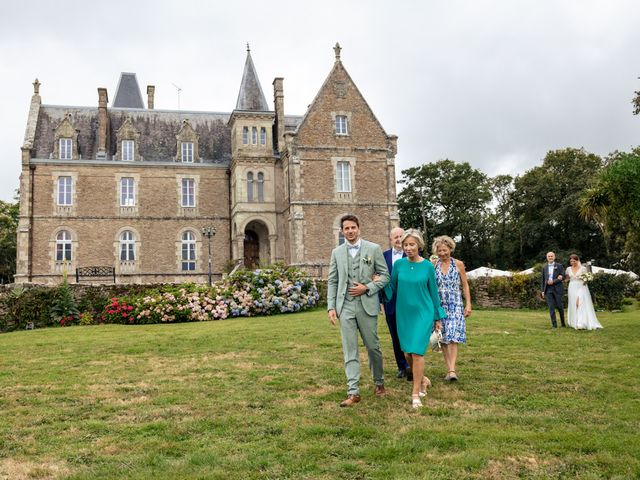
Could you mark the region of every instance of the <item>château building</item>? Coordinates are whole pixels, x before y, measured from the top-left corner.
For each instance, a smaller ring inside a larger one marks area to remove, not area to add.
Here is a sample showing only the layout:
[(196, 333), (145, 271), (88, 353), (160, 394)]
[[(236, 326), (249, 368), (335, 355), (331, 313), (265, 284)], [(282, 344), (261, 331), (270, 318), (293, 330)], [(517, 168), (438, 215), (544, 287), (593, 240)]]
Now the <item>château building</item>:
[[(342, 63), (340, 46), (336, 43), (334, 65), (304, 115), (285, 115), (283, 78), (273, 79), (273, 110), (268, 105), (248, 48), (236, 106), (230, 113), (206, 111), (160, 110), (154, 108), (155, 86), (147, 86), (146, 109), (135, 73), (122, 73), (111, 106), (107, 89), (98, 87), (97, 106), (67, 106), (42, 104), (39, 80), (35, 80), (22, 152), (16, 283), (59, 283), (65, 271), (74, 283), (76, 268), (111, 267), (118, 283), (206, 282), (210, 257), (214, 279), (234, 265), (254, 266), (279, 261), (304, 268), (315, 277), (326, 277), (331, 250), (341, 242), (339, 218), (348, 212), (360, 216), (363, 237), (386, 246), (390, 229), (398, 225), (395, 172), (396, 136), (387, 134)], [(214, 237), (203, 236), (203, 226), (215, 229)]]

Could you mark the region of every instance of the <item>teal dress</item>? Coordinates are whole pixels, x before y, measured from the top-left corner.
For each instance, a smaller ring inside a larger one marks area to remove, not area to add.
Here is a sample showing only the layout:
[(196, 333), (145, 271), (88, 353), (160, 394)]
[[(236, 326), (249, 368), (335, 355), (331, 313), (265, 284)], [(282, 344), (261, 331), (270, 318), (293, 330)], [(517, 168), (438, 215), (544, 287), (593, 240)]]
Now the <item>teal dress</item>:
[(384, 292), (388, 298), (394, 291), (397, 297), (396, 312), (397, 329), (401, 347), (403, 352), (424, 355), (434, 326), (435, 321), (446, 317), (446, 313), (441, 306), (437, 286), (435, 270), (431, 262), (424, 260), (420, 262), (411, 262), (406, 258), (402, 258), (393, 265), (391, 280)]

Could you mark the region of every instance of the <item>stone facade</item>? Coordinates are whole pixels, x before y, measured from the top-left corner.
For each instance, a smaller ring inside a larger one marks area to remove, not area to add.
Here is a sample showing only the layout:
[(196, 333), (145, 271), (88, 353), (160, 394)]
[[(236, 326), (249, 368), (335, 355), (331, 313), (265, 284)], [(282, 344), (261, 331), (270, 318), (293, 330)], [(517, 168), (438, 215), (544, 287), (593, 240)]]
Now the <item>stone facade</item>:
[(331, 71), (304, 116), (285, 116), (283, 78), (273, 80), (275, 111), (269, 111), (249, 51), (236, 108), (230, 113), (167, 111), (153, 109), (154, 86), (147, 87), (149, 109), (121, 105), (123, 101), (141, 98), (135, 74), (124, 74), (118, 86), (139, 91), (117, 91), (119, 106), (109, 108), (107, 90), (98, 87), (98, 107), (68, 107), (41, 105), (40, 84), (36, 79), (23, 146), (16, 283), (58, 283), (66, 270), (72, 280), (76, 267), (115, 266), (117, 283), (204, 282), (208, 276), (208, 239), (201, 234), (202, 227), (214, 227), (217, 233), (211, 240), (212, 275), (216, 278), (232, 264), (258, 265), (279, 261), (300, 266), (316, 277), (326, 277), (331, 250), (341, 241), (339, 219), (348, 212), (360, 216), (363, 236), (386, 247), (389, 230), (398, 224), (395, 184), (396, 136), (387, 135), (343, 65), (336, 44), (336, 60)]

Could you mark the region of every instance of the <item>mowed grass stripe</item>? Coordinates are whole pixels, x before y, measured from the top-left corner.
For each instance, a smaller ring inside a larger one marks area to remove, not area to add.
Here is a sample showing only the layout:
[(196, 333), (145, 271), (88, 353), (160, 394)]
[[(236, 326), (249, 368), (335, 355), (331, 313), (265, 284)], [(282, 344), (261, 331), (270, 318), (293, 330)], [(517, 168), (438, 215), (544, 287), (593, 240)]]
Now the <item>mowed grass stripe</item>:
[(391, 345), (383, 316), (379, 323), (389, 394), (376, 399), (363, 347), (362, 403), (348, 410), (337, 407), (346, 391), (338, 329), (329, 326), (324, 310), (281, 316), (171, 325), (74, 327), (9, 333), (0, 336), (0, 478), (126, 478), (130, 479), (265, 478), (353, 479), (358, 478), (635, 478), (640, 476), (638, 336), (640, 313), (632, 306), (623, 313), (598, 313), (605, 330), (589, 332), (550, 328), (545, 311), (475, 311), (468, 323), (469, 345), (461, 348), (457, 384), (444, 384), (445, 367), (440, 354), (427, 354), (427, 373), (435, 383), (421, 411), (410, 409), (410, 383), (396, 379)]

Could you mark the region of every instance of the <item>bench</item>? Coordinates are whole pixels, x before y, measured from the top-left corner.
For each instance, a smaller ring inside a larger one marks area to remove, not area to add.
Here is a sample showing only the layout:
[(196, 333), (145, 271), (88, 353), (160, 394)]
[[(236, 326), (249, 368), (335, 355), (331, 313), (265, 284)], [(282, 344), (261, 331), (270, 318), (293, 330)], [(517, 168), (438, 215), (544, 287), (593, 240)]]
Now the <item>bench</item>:
[(115, 267), (107, 266), (89, 266), (87, 267), (80, 267), (76, 268), (76, 283), (80, 283), (81, 278), (86, 279), (100, 279), (111, 278), (114, 284), (116, 281)]

